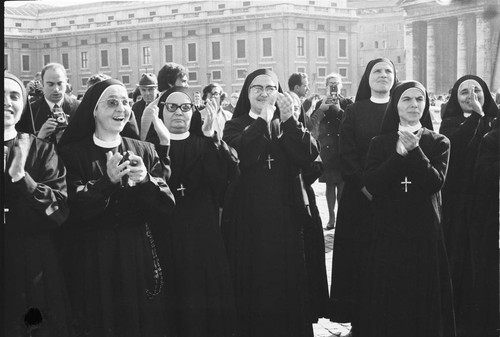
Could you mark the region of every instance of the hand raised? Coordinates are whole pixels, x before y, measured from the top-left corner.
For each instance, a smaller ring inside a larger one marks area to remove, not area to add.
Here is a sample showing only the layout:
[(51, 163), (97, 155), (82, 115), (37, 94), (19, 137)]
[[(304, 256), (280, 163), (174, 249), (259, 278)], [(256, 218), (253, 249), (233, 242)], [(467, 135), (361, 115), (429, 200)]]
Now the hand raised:
[(293, 114), (294, 106), (292, 97), (287, 93), (278, 93), (277, 100), (277, 104), (280, 110), (280, 118), (282, 122), (284, 122), (288, 120)]
[(406, 131), (398, 131), (399, 139), (400, 140), (402, 144), (408, 152), (414, 149), (419, 146), (419, 141), (421, 137), (423, 132), (423, 128), (422, 128), (417, 131), (417, 134), (413, 134), (412, 132)]
[(129, 171), (128, 175), (130, 180), (137, 184), (137, 183), (141, 183), (146, 181), (147, 173), (147, 169), (144, 164), (143, 159), (139, 156), (135, 155), (132, 151), (128, 151), (129, 156), (128, 157), (129, 164), (128, 167)]
[(148, 132), (150, 128), (151, 123), (153, 123), (154, 117), (158, 117), (159, 110), (158, 105), (159, 99), (160, 101), (160, 96), (144, 108), (143, 114), (141, 118), (141, 123), (140, 138), (141, 140), (145, 140)]
[(8, 171), (9, 175), (11, 176), (14, 181), (18, 181), (26, 174), (24, 169), (29, 151), (30, 145), (30, 139), (28, 135), (22, 134), (12, 149), (13, 159)]
[(474, 112), (480, 115), (480, 116), (484, 116), (484, 113), (482, 109), (481, 103), (479, 102), (477, 94), (474, 92), (474, 88), (472, 88), (471, 91), (470, 98), (472, 107)]
[(106, 167), (107, 174), (110, 180), (113, 184), (117, 184), (121, 182), (122, 177), (126, 175), (130, 172), (129, 165), (131, 161), (127, 160), (120, 164), (120, 163), (123, 158), (123, 156), (118, 152), (113, 155), (111, 151), (107, 151), (106, 156), (107, 160)]
[(38, 133), (38, 138), (45, 139), (47, 138), (55, 132), (58, 124), (56, 120), (53, 118), (48, 118), (45, 122), (41, 127)]
[(205, 107), (206, 116), (202, 127), (203, 134), (208, 137), (212, 137), (214, 134), (214, 129), (213, 124), (215, 120), (216, 113), (219, 107), (217, 102), (215, 98), (210, 98), (212, 99), (207, 100)]

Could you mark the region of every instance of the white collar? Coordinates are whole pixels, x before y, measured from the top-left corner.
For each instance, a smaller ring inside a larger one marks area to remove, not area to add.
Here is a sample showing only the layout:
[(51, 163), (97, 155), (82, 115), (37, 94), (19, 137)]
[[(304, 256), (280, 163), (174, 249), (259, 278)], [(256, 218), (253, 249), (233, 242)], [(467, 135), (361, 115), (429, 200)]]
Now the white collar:
[(260, 115), (259, 115), (255, 113), (251, 110), (250, 109), (249, 116), (254, 119), (258, 119)]
[(98, 138), (97, 137), (94, 132), (93, 137), (94, 144), (102, 148), (114, 148), (120, 145), (122, 141), (122, 140), (121, 136), (117, 136), (119, 137), (115, 140), (111, 141), (105, 141)]
[(463, 112), (463, 116), (466, 118), (470, 117), (472, 113)]
[(190, 136), (190, 132), (188, 131), (185, 132), (181, 134), (177, 134), (171, 133), (171, 140), (182, 140), (186, 139)]
[(17, 130), (14, 128), (9, 128), (8, 130), (4, 130), (4, 141), (8, 141), (14, 139), (17, 135)]
[(423, 127), (419, 121), (418, 124), (411, 126), (403, 126), (400, 124), (399, 123), (398, 130), (399, 131), (408, 131), (412, 133), (416, 132), (417, 131)]
[(384, 104), (389, 102), (390, 98), (390, 96), (388, 96), (384, 98), (378, 98), (371, 96), (370, 99), (371, 102), (378, 104)]
[(63, 98), (60, 102), (56, 103), (54, 103), (48, 100), (44, 97), (44, 98), (48, 105), (51, 111), (52, 110), (53, 110), (55, 104), (59, 104), (58, 105), (62, 110), (62, 108), (64, 101), (64, 95)]

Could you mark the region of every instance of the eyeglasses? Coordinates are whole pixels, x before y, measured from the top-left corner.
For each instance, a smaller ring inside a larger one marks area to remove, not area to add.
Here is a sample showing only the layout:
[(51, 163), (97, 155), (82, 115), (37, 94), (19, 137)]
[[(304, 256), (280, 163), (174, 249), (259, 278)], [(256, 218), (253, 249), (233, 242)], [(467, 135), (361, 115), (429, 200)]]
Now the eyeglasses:
[(189, 103), (184, 103), (179, 105), (174, 103), (162, 103), (168, 111), (174, 113), (179, 107), (182, 112), (187, 112), (191, 110), (194, 105), (195, 104)]
[(120, 103), (124, 106), (129, 107), (130, 107), (128, 99), (123, 99), (121, 100), (113, 98), (110, 98), (105, 101), (107, 105), (108, 108), (112, 108), (114, 109), (118, 107)]
[(210, 94), (213, 96), (221, 96), (221, 93), (219, 92), (214, 92)]
[(255, 86), (251, 86), (250, 89), (251, 90), (256, 94), (262, 94), (264, 91), (265, 90), (268, 95), (275, 93), (277, 91), (277, 87), (275, 86), (267, 86), (264, 88), (263, 86), (259, 85), (253, 85)]

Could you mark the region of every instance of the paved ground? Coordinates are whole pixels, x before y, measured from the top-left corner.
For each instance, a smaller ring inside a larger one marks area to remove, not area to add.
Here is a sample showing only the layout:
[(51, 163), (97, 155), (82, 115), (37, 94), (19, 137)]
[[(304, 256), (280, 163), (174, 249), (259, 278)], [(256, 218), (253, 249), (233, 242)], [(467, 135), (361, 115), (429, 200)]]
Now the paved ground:
[[(328, 319), (320, 319), (318, 323), (313, 325), (315, 337), (344, 337), (350, 332), (350, 324), (342, 324), (330, 322)], [(328, 220), (328, 210), (325, 197), (325, 184), (316, 182), (313, 186), (316, 196), (318, 207), (323, 223), (326, 224)], [(324, 231), (325, 239), (325, 250), (326, 266), (329, 286), (331, 281), (331, 276), (333, 241), (335, 229), (328, 231)]]

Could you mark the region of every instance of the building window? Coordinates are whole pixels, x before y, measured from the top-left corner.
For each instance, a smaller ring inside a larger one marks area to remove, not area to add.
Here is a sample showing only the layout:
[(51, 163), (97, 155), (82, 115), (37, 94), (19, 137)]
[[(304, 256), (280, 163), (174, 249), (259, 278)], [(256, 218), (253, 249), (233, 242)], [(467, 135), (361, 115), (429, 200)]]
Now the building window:
[(318, 57), (326, 57), (326, 39), (324, 38), (318, 38)]
[(339, 39), (338, 44), (338, 57), (342, 58), (346, 58), (347, 56), (347, 40), (345, 39)]
[(121, 49), (121, 62), (122, 66), (128, 66), (129, 64), (129, 49), (127, 48), (123, 49)]
[(339, 68), (338, 67), (338, 71), (339, 75), (340, 75), (345, 78), (347, 77), (347, 68), (343, 67)]
[(397, 63), (401, 63), (401, 56), (397, 56)]
[(364, 47), (364, 43), (362, 42), (360, 42), (360, 48), (363, 48)]
[(107, 17), (108, 21), (114, 20), (114, 16), (109, 16)]
[(246, 47), (245, 40), (237, 40), (237, 58), (241, 59), (246, 57)]
[(81, 52), (81, 68), (88, 68), (88, 53), (86, 52)]
[(45, 65), (50, 63), (50, 55), (44, 55), (43, 58), (43, 64)]
[(248, 1), (244, 1), (243, 4), (243, 6), (250, 6), (250, 3), (252, 2)]
[(270, 30), (272, 29), (272, 25), (270, 24), (263, 24), (263, 30)]
[(178, 9), (172, 9), (172, 14), (177, 14), (178, 13)]
[(29, 44), (25, 43), (22, 43), (22, 48), (27, 49), (29, 49)]
[(100, 41), (102, 43), (108, 43), (108, 39), (106, 38), (101, 38)]
[(68, 47), (68, 45), (69, 45), (67, 41), (63, 41), (62, 43), (62, 47)]
[(244, 32), (245, 30), (245, 26), (237, 26), (236, 29), (237, 32)]
[(325, 25), (321, 24), (319, 25), (318, 26), (317, 30), (321, 30), (324, 31), (325, 29)]
[(304, 29), (304, 24), (302, 23), (297, 23), (296, 28), (299, 29)]
[(69, 23), (70, 25), (75, 24), (75, 20), (69, 20)]
[(263, 41), (263, 52), (262, 56), (265, 57), (272, 57), (272, 38), (263, 38), (262, 43)]
[(143, 47), (143, 63), (144, 65), (148, 65), (151, 64), (151, 48), (149, 47)]
[(197, 81), (197, 72), (188, 72), (188, 81), (194, 82), (192, 81)]
[(194, 9), (194, 11), (201, 11), (201, 6), (196, 6)]
[(22, 55), (22, 71), (30, 71), (30, 56), (28, 55)]
[(196, 34), (196, 30), (188, 30), (187, 35), (190, 36), (195, 36)]
[(222, 72), (219, 70), (216, 70), (212, 71), (212, 79), (215, 80), (221, 80), (222, 76)]
[(131, 13), (132, 14), (128, 14), (128, 18), (130, 19), (135, 17), (135, 14)]
[(69, 55), (70, 54), (64, 53), (62, 55), (62, 63), (65, 69), (69, 69)]
[(122, 83), (125, 84), (129, 84), (130, 82), (130, 76), (128, 75), (122, 75)]
[(219, 4), (218, 7), (218, 9), (224, 9), (225, 8), (225, 4)]
[(297, 72), (304, 73), (306, 73), (305, 68), (306, 67), (297, 67)]
[(44, 49), (49, 49), (50, 47), (50, 43), (44, 43)]
[(374, 45), (375, 48), (379, 48), (379, 44), (377, 40), (376, 42), (375, 40)]
[(315, 1), (309, 1), (309, 5), (315, 5)]
[(8, 70), (9, 68), (8, 56), (9, 56), (8, 54), (4, 54), (4, 69)]
[(220, 52), (220, 42), (218, 41), (213, 41), (212, 44), (212, 59), (215, 60), (220, 60), (221, 57)]
[(172, 38), (173, 37), (173, 33), (171, 32), (165, 32), (164, 34), (165, 38)]
[(173, 62), (173, 45), (165, 45), (165, 62)]
[(341, 25), (340, 27), (339, 25), (339, 31), (346, 31), (346, 26)]
[(87, 84), (88, 79), (87, 77), (83, 77), (82, 79), (81, 77), (81, 84), (82, 86), (86, 86)]
[(212, 34), (220, 34), (220, 28), (212, 28)]
[(155, 16), (156, 15), (156, 11), (152, 11), (150, 12), (149, 13), (150, 16)]
[(304, 47), (305, 38), (303, 37), (297, 37), (297, 56), (305, 56), (305, 52)]
[(245, 79), (247, 71), (246, 69), (237, 69), (237, 74), (236, 72), (237, 78), (238, 79)]
[(382, 43), (382, 48), (385, 49), (387, 48), (386, 40), (383, 40)]
[(51, 27), (55, 27), (56, 26), (56, 22), (51, 22)]
[(101, 67), (109, 67), (108, 52), (108, 50), (101, 50), (100, 55), (101, 53)]
[(15, 27), (22, 27), (22, 24), (20, 23), (15, 23)]
[(151, 38), (150, 34), (143, 34), (143, 40), (150, 40)]
[(338, 7), (338, 4), (336, 2), (332, 2), (331, 5), (331, 7)]
[(88, 21), (89, 23), (93, 23), (94, 22), (94, 18), (89, 18)]
[(189, 43), (188, 46), (188, 61), (192, 62), (196, 61), (196, 44), (194, 43)]
[(121, 41), (124, 42), (128, 42), (129, 40), (128, 36), (121, 36)]
[(87, 45), (88, 44), (87, 40), (81, 40), (81, 45)]
[(319, 67), (318, 69), (317, 67), (318, 73), (318, 77), (325, 77), (326, 75), (326, 68), (324, 67)]

